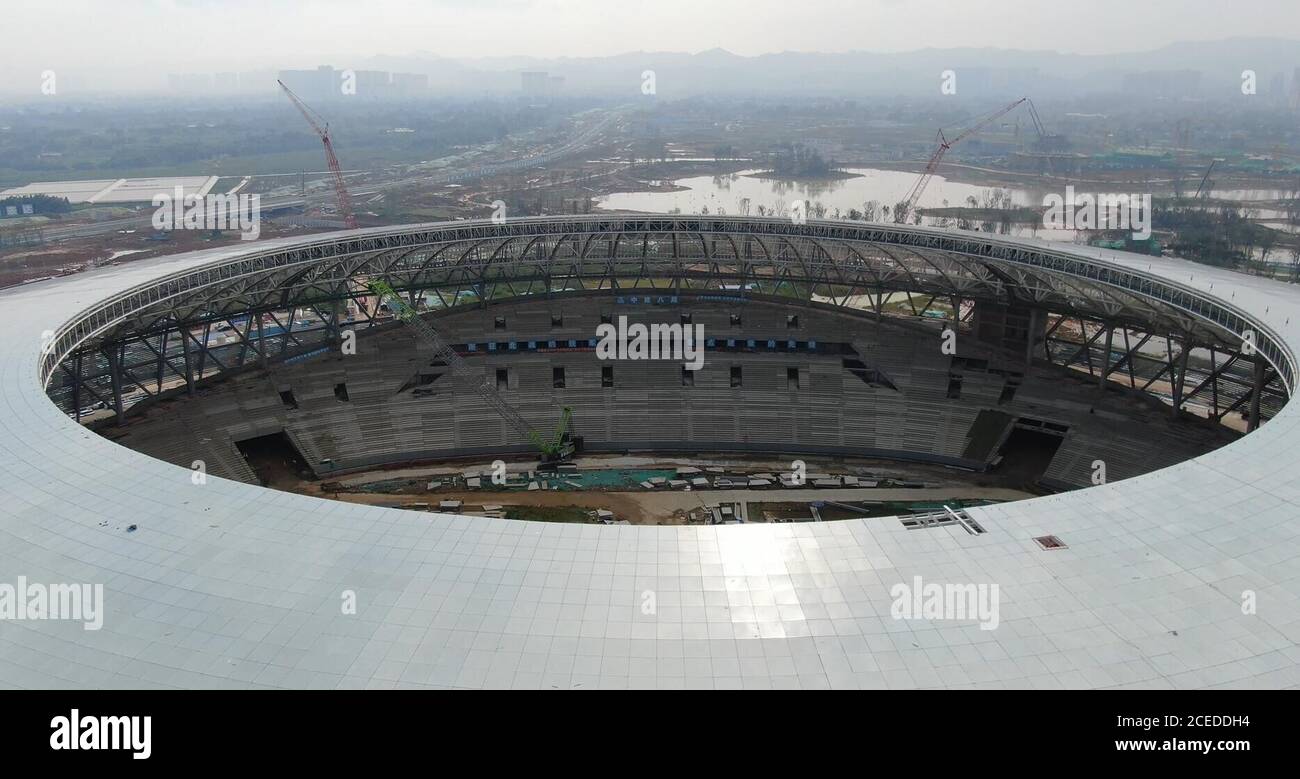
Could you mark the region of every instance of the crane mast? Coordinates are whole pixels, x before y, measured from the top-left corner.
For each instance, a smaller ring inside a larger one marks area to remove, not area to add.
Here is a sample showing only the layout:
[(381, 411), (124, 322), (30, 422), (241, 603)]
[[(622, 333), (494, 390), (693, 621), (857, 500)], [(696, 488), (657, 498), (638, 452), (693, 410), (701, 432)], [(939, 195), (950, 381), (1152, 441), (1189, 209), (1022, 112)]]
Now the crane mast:
[(561, 462), (573, 455), (574, 447), (564, 436), (572, 415), (571, 408), (564, 407), (560, 424), (551, 439), (546, 439), (527, 422), (513, 406), (509, 404), (487, 377), (472, 367), (442, 338), (440, 334), (386, 283), (376, 280), (367, 284), (380, 300), (393, 306), (395, 315), (414, 330), (418, 339), (431, 348), (437, 358), (446, 363), (457, 378), (472, 383), (474, 391), (506, 421), (520, 437), (530, 442), (541, 452), (545, 463)]
[(1218, 163), (1224, 160), (1221, 158), (1213, 158), (1210, 163), (1197, 189), (1194, 199), (1198, 199), (1202, 197), (1203, 193), (1208, 196), (1207, 183), (1213, 184), (1210, 181), (1210, 176), (1213, 170)]
[(944, 135), (942, 128), (938, 132), (936, 138), (937, 145), (923, 172), (905, 198), (896, 208), (893, 219), (897, 223), (905, 223), (948, 150), (963, 139), (987, 126), (1028, 100), (1028, 98), (1021, 98), (979, 119), (972, 125), (950, 140)]
[(356, 228), (357, 224), (350, 196), (344, 182), (339, 162), (333, 148), (328, 123), (311, 109), (291, 90), (281, 80), (276, 81), (321, 140), (325, 150), (327, 161), (332, 177), (340, 214), (349, 230)]

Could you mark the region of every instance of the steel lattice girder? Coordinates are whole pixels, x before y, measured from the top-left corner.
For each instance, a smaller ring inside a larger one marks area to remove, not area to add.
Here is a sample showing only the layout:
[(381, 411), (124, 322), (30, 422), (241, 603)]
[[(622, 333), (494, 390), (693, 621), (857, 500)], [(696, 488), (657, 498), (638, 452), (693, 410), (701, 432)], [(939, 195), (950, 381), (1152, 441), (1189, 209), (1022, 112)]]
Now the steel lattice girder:
[[(1278, 374), (1269, 368), (1258, 374), (1253, 369), (1255, 358), (1243, 352), (1178, 340), (1170, 336), (1115, 326), (1094, 319), (1060, 316), (1049, 327), (1044, 336), (1044, 355), (1049, 362), (1068, 368), (1085, 369), (1089, 376), (1118, 383), (1131, 389), (1145, 392), (1162, 379), (1178, 387), (1172, 402), (1178, 409), (1197, 396), (1210, 396), (1208, 403), (1211, 418), (1217, 420), (1257, 398), (1263, 401), (1262, 419), (1271, 418), (1287, 401), (1288, 393)], [(1190, 371), (1182, 364), (1184, 355), (1199, 350), (1210, 364)], [(1058, 333), (1066, 322), (1078, 323), (1079, 338), (1063, 337)], [(1142, 348), (1154, 339), (1165, 344), (1164, 354), (1143, 353)], [(1103, 337), (1109, 333), (1117, 336), (1110, 352), (1105, 348)], [(1108, 358), (1113, 352), (1120, 355), (1117, 360)]]
[[(752, 259), (731, 240), (719, 242), (716, 236), (690, 236), (622, 233), (579, 244), (564, 238), (500, 238), (365, 254), (328, 261), (309, 260), (203, 285), (180, 299), (169, 299), (143, 309), (118, 324), (119, 332), (147, 333), (180, 322), (191, 325), (235, 314), (322, 302), (348, 296), (367, 278), (383, 277), (400, 289), (434, 289), (463, 285), (478, 290), (481, 297), (498, 287), (537, 281), (565, 281), (573, 289), (618, 287), (619, 281), (667, 278), (674, 285), (692, 280), (749, 282), (762, 281), (814, 290), (905, 291), (1028, 304), (1143, 323), (1162, 322), (1167, 329), (1196, 332), (1197, 321), (1171, 306), (1147, 302), (1138, 295), (1077, 281), (1060, 272), (1029, 269), (932, 250), (800, 238), (748, 239), (762, 256)], [(592, 255), (592, 242), (607, 251)]]
[(771, 219), (632, 217), (566, 217), (453, 223), (329, 236), (285, 249), (251, 251), (244, 257), (169, 276), (123, 293), (88, 310), (56, 334), (43, 357), (42, 376), (48, 380), (58, 363), (76, 351), (253, 313), (306, 307), (356, 295), (367, 278), (382, 278), (397, 290), (473, 289), (480, 299), (541, 283), (546, 291), (629, 288), (662, 280), (671, 288), (706, 289), (710, 284), (762, 282), (843, 302), (852, 294), (906, 291), (1035, 306), (1188, 337), (1198, 342), (1236, 347), (1247, 330), (1255, 332), (1256, 346), (1291, 388), (1294, 376), (1293, 359), (1275, 337), (1232, 306), (1180, 285), (1069, 252), (989, 236), (903, 226)]

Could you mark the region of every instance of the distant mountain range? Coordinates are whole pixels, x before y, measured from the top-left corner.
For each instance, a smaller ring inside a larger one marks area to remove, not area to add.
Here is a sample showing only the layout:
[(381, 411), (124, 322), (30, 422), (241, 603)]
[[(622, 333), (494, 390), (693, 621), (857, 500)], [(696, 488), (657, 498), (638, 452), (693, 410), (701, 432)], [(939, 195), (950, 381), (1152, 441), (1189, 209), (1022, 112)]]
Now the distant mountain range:
[[(1214, 41), (1178, 42), (1152, 51), (1099, 55), (983, 48), (927, 49), (901, 53), (811, 53), (787, 52), (745, 57), (718, 48), (698, 53), (636, 52), (597, 58), (490, 57), (470, 59), (449, 59), (426, 53), (403, 56), (376, 56), (350, 67), (428, 74), (431, 87), (439, 91), (480, 93), (521, 91), (520, 71), (541, 71), (564, 78), (563, 91), (570, 94), (640, 94), (643, 71), (654, 70), (656, 94), (667, 99), (705, 93), (819, 96), (937, 95), (942, 72), (954, 70), (959, 95), (1028, 93), (1047, 96), (1059, 90), (1071, 94), (1130, 92), (1148, 83), (1168, 96), (1206, 96), (1240, 88), (1242, 70), (1255, 70), (1261, 95), (1280, 83), (1290, 90), (1300, 65), (1300, 41), (1277, 38), (1237, 38)], [(1134, 79), (1136, 73), (1155, 77)]]
[[(566, 95), (642, 96), (643, 72), (653, 71), (657, 97), (671, 99), (703, 94), (765, 97), (916, 98), (938, 96), (942, 72), (955, 71), (958, 96), (982, 100), (996, 96), (1028, 94), (1045, 103), (1055, 94), (1073, 98), (1093, 94), (1110, 96), (1200, 98), (1240, 94), (1241, 74), (1246, 68), (1256, 72), (1259, 95), (1278, 89), (1292, 95), (1300, 66), (1300, 40), (1273, 38), (1232, 38), (1210, 41), (1179, 42), (1148, 51), (1099, 55), (1064, 54), (1059, 52), (986, 48), (925, 49), (894, 53), (859, 51), (839, 53), (785, 52), (743, 57), (719, 48), (696, 53), (632, 52), (607, 57), (557, 58), (517, 57), (448, 58), (424, 51), (407, 55), (379, 55), (359, 60), (341, 57), (279, 63), (282, 69), (312, 68), (327, 64), (336, 68), (426, 74), (433, 94), (474, 96), (519, 94), (524, 91), (522, 71), (545, 72), (552, 78), (532, 80)], [(168, 72), (115, 69), (110, 62), (92, 71), (59, 73), (60, 87), (68, 86), (67, 94), (125, 91), (144, 93), (168, 91)], [(275, 96), (275, 71), (267, 63), (254, 72), (239, 74), (240, 92)], [(0, 94), (33, 95), (39, 73), (34, 70), (29, 79), (0, 82)], [(190, 89), (193, 98), (208, 97)]]

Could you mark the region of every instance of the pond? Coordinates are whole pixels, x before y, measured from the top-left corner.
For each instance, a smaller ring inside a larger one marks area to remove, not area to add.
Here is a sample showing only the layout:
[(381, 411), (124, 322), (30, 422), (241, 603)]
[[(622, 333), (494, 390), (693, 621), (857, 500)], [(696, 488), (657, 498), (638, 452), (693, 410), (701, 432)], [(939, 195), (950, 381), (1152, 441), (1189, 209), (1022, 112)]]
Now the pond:
[[(918, 179), (915, 172), (862, 168), (845, 168), (852, 177), (823, 180), (796, 180), (761, 178), (753, 175), (761, 171), (753, 169), (728, 174), (695, 176), (674, 180), (674, 184), (685, 189), (667, 192), (630, 192), (614, 193), (595, 199), (599, 209), (655, 213), (700, 214), (707, 208), (710, 214), (744, 215), (747, 198), (749, 215), (759, 215), (759, 205), (767, 212), (787, 213), (791, 203), (797, 200), (807, 200), (810, 210), (818, 203), (826, 207), (825, 218), (846, 217), (851, 209), (864, 210), (865, 203), (874, 199), (880, 205), (892, 205), (905, 198)], [(919, 201), (920, 207), (967, 206), (966, 197), (974, 197), (981, 204), (998, 187), (959, 183), (934, 175)], [(1008, 234), (1015, 236), (1034, 236), (1050, 240), (1072, 242), (1078, 236), (1075, 230), (1047, 229), (1038, 225), (1013, 225)], [(1001, 188), (1010, 195), (1012, 204), (1019, 206), (1041, 206), (1047, 191), (1019, 188)], [(875, 221), (888, 222), (878, 211)]]
[[(610, 194), (597, 199), (597, 206), (602, 209), (665, 213), (678, 209), (685, 214), (700, 213), (706, 206), (710, 213), (743, 214), (743, 199), (749, 198), (749, 215), (757, 215), (759, 205), (779, 211), (795, 200), (807, 200), (810, 206), (819, 203), (826, 206), (828, 217), (838, 208), (842, 215), (853, 209), (863, 210), (865, 202), (872, 200), (891, 205), (904, 199), (917, 180), (917, 174), (913, 172), (848, 167), (844, 172), (856, 174), (848, 178), (821, 180), (795, 180), (760, 178), (754, 175), (758, 170), (752, 169), (729, 174), (687, 177), (673, 182), (684, 189), (672, 192), (627, 192)], [(958, 183), (934, 175), (919, 201), (920, 207), (964, 206), (969, 195), (980, 201), (995, 187)], [(1045, 191), (1013, 188), (1008, 189), (1014, 205), (1041, 205)]]

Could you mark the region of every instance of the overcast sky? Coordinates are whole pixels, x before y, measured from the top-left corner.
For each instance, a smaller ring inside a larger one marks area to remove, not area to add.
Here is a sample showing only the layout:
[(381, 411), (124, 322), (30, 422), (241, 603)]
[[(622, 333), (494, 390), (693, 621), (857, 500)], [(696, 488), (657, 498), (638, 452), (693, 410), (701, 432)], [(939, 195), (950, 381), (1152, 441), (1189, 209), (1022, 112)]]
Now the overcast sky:
[(148, 73), (236, 71), (333, 63), (344, 66), (376, 54), (402, 55), (423, 52), (449, 57), (524, 55), (544, 57), (608, 55), (640, 50), (693, 52), (719, 47), (744, 55), (783, 51), (892, 51), (965, 46), (1051, 50), (1091, 54), (1147, 50), (1175, 41), (1245, 36), (1300, 36), (1299, 0), (1091, 0), (1077, 3), (1027, 0), (6, 0), (0, 16), (0, 67), (6, 76), (25, 81), (45, 69), (135, 78)]

